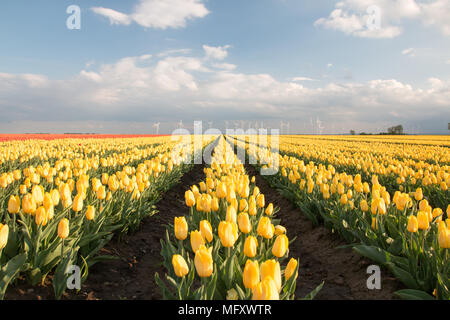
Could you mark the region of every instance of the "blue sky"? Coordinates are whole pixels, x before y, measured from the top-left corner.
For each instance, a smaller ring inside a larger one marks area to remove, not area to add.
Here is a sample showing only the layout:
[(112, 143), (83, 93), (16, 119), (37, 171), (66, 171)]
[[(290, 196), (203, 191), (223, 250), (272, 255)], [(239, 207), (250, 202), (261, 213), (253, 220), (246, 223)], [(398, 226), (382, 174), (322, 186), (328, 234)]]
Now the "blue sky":
[[(34, 1), (17, 0), (0, 3), (0, 111), (3, 115), (1, 132), (58, 132), (153, 133), (155, 121), (160, 123), (161, 131), (169, 132), (178, 126), (180, 119), (188, 129), (194, 120), (204, 120), (206, 125), (220, 128), (241, 125), (247, 128), (257, 124), (276, 128), (289, 121), (291, 133), (342, 133), (351, 130), (376, 132), (401, 122), (411, 133), (448, 133), (447, 126), (450, 116), (450, 3), (446, 0), (346, 0), (342, 1), (256, 0), (141, 0), (119, 1), (50, 0)], [(81, 30), (68, 30), (66, 8), (77, 4), (81, 10)], [(367, 7), (375, 4), (380, 11), (380, 25), (373, 31), (366, 26)]]

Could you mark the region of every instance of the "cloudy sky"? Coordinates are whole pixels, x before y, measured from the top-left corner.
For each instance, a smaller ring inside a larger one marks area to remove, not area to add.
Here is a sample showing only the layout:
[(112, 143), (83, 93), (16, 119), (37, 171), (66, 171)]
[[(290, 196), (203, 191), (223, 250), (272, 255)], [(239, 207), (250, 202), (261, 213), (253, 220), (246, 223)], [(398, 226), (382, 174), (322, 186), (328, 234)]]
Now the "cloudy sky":
[[(265, 127), (278, 128), (291, 133), (346, 133), (350, 130), (373, 132), (383, 131), (391, 125), (403, 124), (407, 132), (448, 134), (447, 125), (450, 121), (450, 0), (444, 0), (304, 0), (70, 0), (46, 0), (36, 1), (1, 1), (0, 10), (0, 133), (48, 132), (156, 133), (155, 123), (160, 123), (160, 133), (169, 133), (177, 127), (192, 128), (194, 120), (203, 120), (203, 128)], [(75, 11), (67, 10), (72, 4), (80, 7), (79, 21)]]

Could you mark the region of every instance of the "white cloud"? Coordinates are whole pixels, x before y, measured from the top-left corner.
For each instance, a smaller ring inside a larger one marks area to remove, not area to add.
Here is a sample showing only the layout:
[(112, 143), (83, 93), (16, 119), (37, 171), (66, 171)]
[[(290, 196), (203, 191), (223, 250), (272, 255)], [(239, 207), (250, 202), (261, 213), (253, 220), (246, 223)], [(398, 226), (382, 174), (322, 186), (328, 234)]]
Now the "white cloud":
[(231, 46), (230, 45), (215, 47), (210, 46), (206, 45), (202, 45), (205, 52), (206, 58), (207, 59), (224, 60), (228, 55), (227, 48), (228, 50)]
[(233, 64), (225, 63), (213, 63), (212, 66), (216, 68), (225, 70), (230, 71), (235, 70), (237, 66)]
[(183, 55), (190, 54), (192, 50), (190, 49), (184, 48), (182, 49), (177, 49), (167, 50), (158, 54), (158, 57), (162, 57), (179, 54), (185, 54)]
[[(428, 87), (418, 88), (394, 79), (377, 79), (366, 82), (348, 82), (344, 84), (332, 82), (316, 88), (307, 88), (294, 81), (307, 81), (305, 77), (298, 77), (285, 81), (280, 81), (267, 73), (253, 74), (238, 73), (231, 68), (219, 68), (201, 57), (171, 56), (153, 58), (149, 54), (135, 57), (125, 57), (111, 64), (104, 64), (91, 71), (82, 70), (69, 79), (51, 80), (42, 75), (26, 74), (20, 75), (0, 73), (0, 112), (2, 116), (2, 130), (7, 130), (6, 121), (34, 121), (33, 129), (38, 127), (38, 122), (42, 121), (43, 131), (47, 132), (51, 121), (57, 123), (64, 121), (72, 123), (120, 121), (128, 129), (127, 123), (146, 121), (192, 120), (197, 119), (220, 121), (227, 119), (259, 120), (272, 119), (301, 123), (302, 119), (317, 118), (331, 128), (332, 123), (349, 129), (368, 130), (374, 126), (380, 127), (385, 123), (420, 124), (425, 128), (428, 122), (431, 133), (445, 120), (449, 118), (450, 81), (436, 78), (429, 78)], [(440, 132), (446, 132), (446, 124)]]
[[(315, 21), (314, 25), (343, 32), (349, 35), (366, 38), (393, 38), (398, 36), (403, 33), (403, 24), (408, 20), (417, 20), (422, 22), (426, 25), (432, 25), (438, 27), (444, 35), (450, 35), (450, 2), (447, 0), (431, 0), (426, 2), (415, 0), (344, 0), (335, 4), (335, 8), (327, 18), (323, 17)], [(380, 22), (377, 26), (375, 22)], [(372, 7), (376, 9), (371, 11)]]
[(295, 77), (290, 80), (296, 82), (307, 81), (318, 81), (316, 80), (311, 78), (305, 77)]
[(132, 21), (131, 17), (127, 15), (117, 11), (108, 8), (100, 7), (95, 7), (91, 9), (94, 13), (101, 15), (108, 18), (110, 22), (111, 25), (117, 24), (120, 25), (130, 25)]
[(96, 7), (91, 9), (96, 13), (109, 18), (111, 24), (115, 24), (130, 25), (132, 21), (146, 28), (164, 29), (171, 28), (180, 28), (185, 27), (188, 20), (192, 20), (198, 18), (202, 18), (209, 14), (208, 10), (204, 5), (202, 0), (139, 0), (132, 13), (128, 14), (122, 13), (108, 8)]
[(416, 50), (413, 48), (409, 48), (407, 49), (406, 49), (401, 52), (403, 56), (404, 55), (411, 57), (415, 57), (416, 53)]
[(421, 6), (423, 14), (423, 18), (422, 19), (425, 25), (432, 25), (438, 27), (445, 36), (450, 36), (450, 1), (446, 0), (437, 0), (422, 4)]

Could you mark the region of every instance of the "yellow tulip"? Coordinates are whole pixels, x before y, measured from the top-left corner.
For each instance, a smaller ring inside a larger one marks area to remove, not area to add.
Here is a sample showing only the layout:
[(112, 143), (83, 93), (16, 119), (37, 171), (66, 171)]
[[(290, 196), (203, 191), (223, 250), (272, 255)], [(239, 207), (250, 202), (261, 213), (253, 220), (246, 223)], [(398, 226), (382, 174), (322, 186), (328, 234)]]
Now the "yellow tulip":
[(37, 205), (34, 197), (30, 194), (29, 193), (25, 195), (22, 200), (22, 208), (24, 213), (29, 214), (34, 214), (37, 208)]
[(226, 221), (232, 222), (236, 223), (237, 219), (237, 215), (236, 210), (233, 206), (228, 206), (226, 216)]
[(425, 230), (429, 228), (429, 224), (428, 215), (427, 213), (423, 211), (419, 211), (417, 215), (418, 227), (419, 229), (424, 230)]
[(105, 185), (104, 187), (103, 185), (99, 187), (96, 192), (97, 199), (102, 200), (106, 198), (106, 190)]
[(217, 212), (219, 209), (219, 201), (217, 197), (213, 197), (212, 201), (211, 202), (211, 207), (212, 211)]
[(34, 185), (32, 189), (32, 195), (38, 205), (42, 204), (43, 200), (44, 193), (43, 191), (43, 187), (38, 185)]
[(438, 240), (440, 248), (449, 249), (450, 247), (450, 230), (449, 230), (446, 228), (442, 228), (439, 232), (438, 236)]
[(248, 236), (245, 241), (244, 244), (244, 253), (246, 257), (252, 258), (256, 256), (257, 252), (258, 243), (257, 239), (253, 236)]
[(9, 233), (9, 229), (8, 225), (4, 225), (0, 223), (0, 250), (1, 250), (6, 247), (8, 241)]
[(174, 225), (175, 237), (179, 240), (184, 240), (187, 238), (188, 232), (188, 226), (185, 217), (175, 217), (174, 221)]
[(54, 189), (52, 190), (51, 190), (50, 194), (52, 201), (53, 205), (56, 206), (59, 204), (60, 200), (60, 195), (58, 191), (59, 190)]
[(11, 195), (11, 196), (8, 202), (8, 212), (12, 214), (17, 214), (20, 210), (20, 197)]
[(286, 234), (286, 228), (280, 225), (277, 225), (275, 228), (275, 235), (280, 236), (278, 235)]
[(227, 190), (226, 185), (222, 182), (221, 181), (218, 185), (216, 192), (216, 194), (217, 198), (221, 199), (226, 197), (227, 195)]
[(209, 277), (212, 275), (213, 269), (213, 261), (211, 253), (204, 245), (201, 245), (195, 253), (194, 264), (197, 272), (200, 277)]
[(283, 257), (286, 253), (288, 249), (289, 243), (289, 241), (286, 235), (284, 234), (277, 236), (274, 244), (272, 250), (272, 254), (277, 257), (279, 258)]
[(233, 247), (238, 238), (237, 231), (235, 228), (235, 223), (227, 221), (220, 221), (218, 229), (219, 237), (223, 246), (226, 247)]
[(367, 212), (369, 208), (368, 204), (366, 200), (362, 200), (360, 203), (360, 207), (363, 212)]
[(189, 268), (185, 260), (181, 255), (175, 254), (172, 258), (172, 263), (174, 270), (175, 274), (179, 277), (183, 277), (189, 273)]
[(94, 219), (95, 217), (95, 207), (91, 206), (88, 206), (87, 210), (86, 211), (86, 219), (90, 221)]
[(252, 228), (251, 221), (250, 223), (249, 215), (246, 213), (240, 213), (238, 217), (238, 221), (239, 229), (242, 233), (247, 234), (251, 232)]
[(273, 236), (273, 231), (271, 222), (269, 218), (267, 217), (262, 217), (259, 221), (257, 228), (257, 234), (267, 239), (271, 239)]
[(211, 225), (209, 221), (207, 220), (202, 220), (200, 223), (200, 231), (204, 239), (205, 239), (209, 242), (211, 242), (213, 239), (213, 234)]
[(185, 202), (188, 207), (192, 207), (194, 206), (196, 202), (195, 199), (194, 194), (191, 190), (187, 190), (185, 193)]
[(72, 210), (76, 212), (80, 212), (82, 210), (83, 206), (83, 195), (81, 194), (77, 194), (74, 199), (73, 201)]
[(273, 211), (273, 204), (271, 203), (270, 202), (265, 211), (265, 214), (269, 216), (272, 215)]
[(422, 200), (423, 199), (423, 195), (422, 188), (417, 188), (414, 194), (415, 199), (418, 201)]
[(265, 207), (265, 199), (264, 194), (260, 194), (257, 196), (256, 203), (257, 201), (257, 205), (260, 209), (261, 208)]
[[(254, 292), (252, 300), (279, 300), (279, 293), (277, 289), (276, 282), (271, 277), (267, 277), (261, 281), (260, 286), (261, 286), (260, 293), (259, 295)], [(258, 286), (254, 287), (258, 289)], [(255, 291), (258, 292), (258, 290)]]
[(281, 273), (280, 266), (279, 262), (273, 259), (269, 259), (271, 260), (267, 260), (261, 264), (260, 272), (261, 278), (263, 281), (266, 277), (270, 277), (275, 281), (278, 292), (281, 290)]
[(196, 252), (201, 245), (205, 245), (205, 242), (202, 235), (200, 231), (196, 230), (195, 231), (191, 231), (190, 236), (190, 241), (193, 252)]
[(46, 225), (48, 221), (47, 212), (43, 206), (42, 206), (38, 208), (35, 213), (35, 221), (36, 225), (40, 226), (40, 225), (44, 226)]
[(64, 218), (59, 222), (58, 227), (58, 237), (62, 239), (66, 239), (68, 237), (69, 233), (69, 220), (65, 218)]
[(247, 261), (244, 268), (243, 275), (243, 281), (245, 288), (249, 289), (253, 289), (260, 281), (260, 273), (258, 261), (247, 260)]
[(239, 211), (246, 212), (248, 209), (248, 203), (246, 199), (241, 199), (239, 202)]
[[(296, 259), (292, 258), (291, 258), (285, 270), (285, 279), (286, 281), (290, 279), (295, 272), (297, 268), (298, 262)], [(296, 279), (297, 275), (297, 273), (295, 277)]]

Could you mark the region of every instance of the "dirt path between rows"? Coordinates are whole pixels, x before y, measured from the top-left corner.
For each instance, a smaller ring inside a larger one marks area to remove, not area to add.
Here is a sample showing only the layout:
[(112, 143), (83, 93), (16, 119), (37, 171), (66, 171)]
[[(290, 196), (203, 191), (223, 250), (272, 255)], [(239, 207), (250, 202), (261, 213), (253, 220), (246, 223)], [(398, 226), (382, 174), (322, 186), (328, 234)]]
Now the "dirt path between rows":
[(393, 292), (404, 288), (387, 270), (381, 269), (381, 290), (369, 290), (366, 283), (369, 276), (366, 272), (368, 266), (373, 264), (349, 248), (341, 249), (336, 248), (346, 243), (323, 226), (315, 227), (309, 219), (301, 213), (300, 209), (296, 207), (276, 190), (270, 187), (269, 183), (264, 179), (254, 167), (247, 165), (246, 169), (249, 176), (256, 176), (256, 184), (265, 196), (266, 204), (272, 202), (274, 206), (281, 208), (276, 217), (281, 219), (281, 224), (286, 227), (289, 239), (297, 237), (295, 241), (289, 247), (289, 256), (299, 258), (299, 277), (297, 281), (296, 298), (302, 298), (324, 281), (324, 286), (315, 299), (330, 300), (380, 300), (395, 299)]

